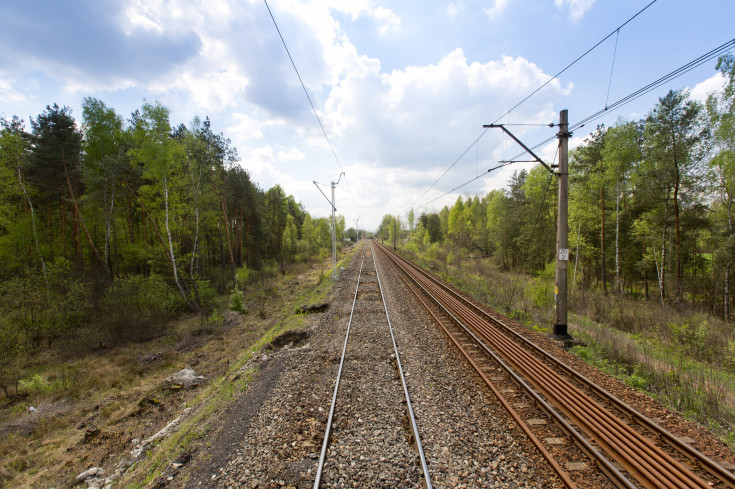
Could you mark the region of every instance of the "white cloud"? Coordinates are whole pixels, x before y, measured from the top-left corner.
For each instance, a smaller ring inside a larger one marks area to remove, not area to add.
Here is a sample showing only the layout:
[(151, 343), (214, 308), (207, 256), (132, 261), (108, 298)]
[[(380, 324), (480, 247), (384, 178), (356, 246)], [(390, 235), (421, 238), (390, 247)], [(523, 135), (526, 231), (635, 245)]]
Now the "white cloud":
[(448, 16), (453, 17), (457, 15), (462, 11), (464, 10), (465, 6), (463, 2), (453, 3), (455, 2), (451, 2), (447, 5), (446, 14)]
[(400, 30), (401, 18), (390, 10), (382, 7), (378, 7), (370, 10), (368, 14), (378, 22), (379, 26), (379, 33), (384, 35), (390, 32), (394, 32)]
[[(537, 66), (522, 58), (505, 57), (498, 61), (468, 63), (461, 48), (443, 57), (438, 63), (426, 66), (413, 66), (387, 74), (375, 69), (358, 76), (348, 75), (334, 88), (325, 104), (330, 124), (336, 133), (351, 141), (357, 141), (358, 158), (384, 167), (397, 166), (443, 165), (455, 155), (448, 153), (447, 146), (439, 141), (460, 140), (468, 127), (480, 128), (483, 123), (493, 122), (487, 118), (502, 114), (504, 108), (536, 88), (549, 78)], [(561, 84), (556, 79), (536, 96), (534, 105), (522, 106), (513, 113), (516, 120), (549, 121), (554, 119), (553, 101), (563, 94)]]
[(554, 0), (554, 5), (559, 8), (568, 8), (570, 17), (573, 22), (577, 22), (581, 20), (589, 9), (591, 8), (595, 1), (596, 0)]
[(17, 103), (25, 101), (27, 97), (19, 91), (14, 87), (16, 81), (7, 79), (0, 79), (0, 102), (6, 104)]
[(720, 91), (725, 87), (727, 80), (722, 74), (718, 72), (709, 78), (695, 85), (690, 91), (690, 97), (702, 103), (706, 101), (708, 96), (712, 93)]
[(260, 121), (243, 113), (237, 112), (232, 114), (233, 124), (225, 130), (226, 134), (234, 140), (241, 141), (252, 139), (263, 139), (263, 134), (261, 129), (263, 125)]
[(494, 0), (493, 6), (489, 8), (485, 8), (484, 11), (490, 19), (492, 19), (501, 14), (504, 9), (508, 3), (508, 0)]
[(336, 25), (333, 18), (329, 14), (329, 9), (349, 15), (353, 22), (361, 17), (367, 17), (372, 19), (376, 22), (380, 35), (400, 30), (401, 18), (390, 9), (380, 6), (373, 6), (376, 2), (372, 0), (317, 0), (303, 5), (297, 0), (292, 0), (284, 10), (291, 11), (295, 8), (301, 10), (308, 17), (302, 17), (307, 23), (315, 27), (317, 22), (322, 31)]
[(155, 12), (151, 7), (151, 3), (145, 4), (140, 0), (132, 2), (125, 8), (125, 12), (129, 25), (123, 28), (128, 35), (132, 35), (135, 28), (139, 28), (151, 30), (161, 33), (165, 30)]
[(299, 149), (295, 148), (291, 148), (290, 150), (286, 151), (278, 151), (277, 156), (277, 160), (282, 161), (301, 161), (305, 159), (305, 155)]

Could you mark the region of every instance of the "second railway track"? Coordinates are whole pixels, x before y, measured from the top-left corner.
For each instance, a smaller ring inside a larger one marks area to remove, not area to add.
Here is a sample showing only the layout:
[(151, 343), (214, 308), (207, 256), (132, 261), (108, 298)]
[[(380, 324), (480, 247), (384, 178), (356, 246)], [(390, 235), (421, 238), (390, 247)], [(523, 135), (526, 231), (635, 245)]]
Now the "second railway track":
[[(381, 246), (380, 251), (388, 258), (416, 297), (487, 384), (567, 487), (609, 485), (618, 487), (677, 488), (735, 487), (735, 478), (732, 473), (611, 395), (508, 328), (498, 316), (399, 256)], [(607, 481), (600, 481), (593, 471), (579, 471), (581, 465), (607, 476)], [(575, 473), (570, 475), (570, 466)]]

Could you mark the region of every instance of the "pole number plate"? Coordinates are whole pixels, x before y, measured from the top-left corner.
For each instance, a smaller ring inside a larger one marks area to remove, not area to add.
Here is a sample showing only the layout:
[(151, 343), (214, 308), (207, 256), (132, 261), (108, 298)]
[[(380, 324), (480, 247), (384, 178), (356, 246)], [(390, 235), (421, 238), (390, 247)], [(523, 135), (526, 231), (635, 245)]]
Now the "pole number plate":
[(569, 249), (559, 249), (559, 255), (558, 259), (561, 261), (568, 261), (569, 259)]

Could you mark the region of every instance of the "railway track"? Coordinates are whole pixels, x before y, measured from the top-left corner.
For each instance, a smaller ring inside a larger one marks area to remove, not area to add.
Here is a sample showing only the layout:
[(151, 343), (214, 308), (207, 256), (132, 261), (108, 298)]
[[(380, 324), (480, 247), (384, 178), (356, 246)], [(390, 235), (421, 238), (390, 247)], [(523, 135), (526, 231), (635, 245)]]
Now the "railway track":
[(694, 449), (690, 444), (672, 434), (548, 354), (506, 325), (501, 317), (405, 259), (376, 243), (376, 249), (386, 257), (407, 286), (489, 387), (566, 487), (691, 488), (720, 487), (735, 488), (735, 478), (732, 473)]
[[(424, 487), (431, 489), (432, 485), (395, 338), (373, 253), (374, 244), (364, 249), (335, 383), (313, 487), (336, 486), (358, 482), (373, 486), (377, 481), (359, 481), (360, 465), (400, 464), (402, 459), (405, 473), (395, 480), (380, 480), (381, 485), (400, 487)], [(389, 445), (391, 452), (375, 450), (382, 444), (370, 439), (379, 438), (383, 445)], [(376, 317), (383, 317), (385, 321), (376, 321)]]

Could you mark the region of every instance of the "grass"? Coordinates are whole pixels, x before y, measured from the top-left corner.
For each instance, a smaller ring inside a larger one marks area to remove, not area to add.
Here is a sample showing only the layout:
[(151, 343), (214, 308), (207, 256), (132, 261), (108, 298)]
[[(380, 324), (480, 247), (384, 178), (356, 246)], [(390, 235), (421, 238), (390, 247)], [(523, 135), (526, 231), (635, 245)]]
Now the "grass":
[[(185, 317), (166, 325), (163, 336), (141, 343), (134, 343), (73, 358), (65, 358), (47, 351), (35, 358), (22, 377), (23, 398), (5, 401), (0, 407), (0, 487), (50, 487), (70, 484), (76, 475), (91, 466), (104, 465), (108, 472), (114, 472), (114, 464), (129, 451), (131, 438), (143, 439), (155, 433), (188, 407), (193, 408), (174, 435), (153, 445), (149, 457), (140, 461), (128, 473), (120, 487), (143, 487), (162, 473), (168, 463), (197, 443), (201, 443), (212, 428), (212, 413), (219, 411), (241, 391), (246, 389), (256, 370), (243, 367), (254, 354), (284, 331), (302, 326), (307, 316), (294, 313), (299, 307), (323, 302), (334, 282), (324, 279), (324, 263), (294, 265), (285, 275), (277, 274), (265, 286), (269, 292), (264, 300), (261, 288), (251, 287), (243, 292), (244, 311), (238, 324), (230, 324), (223, 320), (230, 313), (220, 310), (219, 321), (204, 321), (198, 316)], [(203, 387), (185, 392), (164, 390), (161, 380), (175, 371), (190, 365), (209, 380)], [(80, 428), (86, 421), (101, 429), (102, 435), (86, 443), (82, 440), (85, 428)], [(223, 307), (231, 297), (222, 297)], [(340, 265), (352, 256), (347, 253)], [(32, 405), (37, 413), (28, 412)]]
[[(182, 423), (177, 432), (157, 445), (151, 455), (132, 470), (122, 482), (133, 487), (143, 487), (160, 476), (168, 465), (180, 454), (189, 451), (193, 443), (200, 441), (203, 435), (211, 430), (213, 422), (212, 413), (217, 412), (234, 399), (236, 393), (244, 391), (256, 371), (253, 366), (243, 370), (248, 360), (279, 335), (287, 331), (300, 328), (308, 315), (295, 312), (298, 308), (323, 302), (333, 286), (332, 280), (324, 280), (323, 269), (319, 273), (316, 288), (306, 290), (283, 302), (275, 316), (278, 318), (273, 326), (246, 351), (233, 362), (226, 373), (206, 386), (191, 404), (195, 409), (195, 413)], [(344, 266), (354, 255), (357, 248), (353, 248), (350, 252), (344, 255), (337, 266)]]
[[(578, 289), (570, 293), (569, 304), (570, 313), (569, 322), (570, 333), (586, 344), (572, 350), (585, 361), (622, 380), (634, 388), (643, 391), (691, 420), (705, 425), (726, 443), (735, 448), (735, 331), (731, 322), (726, 322), (702, 312), (681, 307), (661, 306), (658, 302), (607, 295), (591, 290)], [(434, 244), (431, 248), (409, 247), (403, 250), (408, 256), (454, 285), (534, 331), (548, 332), (553, 319), (553, 268), (548, 267), (535, 277), (497, 269), (489, 259), (465, 257), (462, 268), (447, 264), (448, 250)]]

